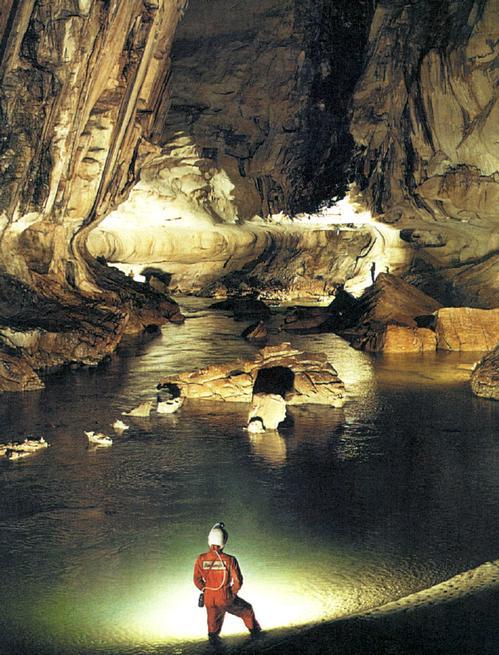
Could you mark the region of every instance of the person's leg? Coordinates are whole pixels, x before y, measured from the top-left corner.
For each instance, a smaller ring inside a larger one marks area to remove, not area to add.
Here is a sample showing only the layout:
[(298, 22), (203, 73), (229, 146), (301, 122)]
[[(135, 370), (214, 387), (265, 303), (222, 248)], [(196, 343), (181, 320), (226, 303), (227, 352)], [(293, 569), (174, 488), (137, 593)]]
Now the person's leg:
[(207, 613), (208, 633), (210, 637), (218, 636), (222, 628), (223, 623), (225, 614), (225, 608), (217, 606), (206, 606)]
[(236, 597), (231, 605), (227, 608), (227, 612), (237, 616), (242, 619), (245, 625), (250, 632), (259, 632), (261, 629), (259, 624), (255, 617), (252, 605), (240, 597)]

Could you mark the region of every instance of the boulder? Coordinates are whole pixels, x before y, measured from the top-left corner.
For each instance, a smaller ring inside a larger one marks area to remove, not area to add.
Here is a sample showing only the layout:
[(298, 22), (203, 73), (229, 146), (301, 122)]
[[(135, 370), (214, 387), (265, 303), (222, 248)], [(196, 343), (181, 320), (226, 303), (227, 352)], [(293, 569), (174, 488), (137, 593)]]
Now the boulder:
[(263, 321), (259, 321), (248, 326), (240, 335), (248, 341), (262, 341), (268, 338), (268, 329)]
[(464, 307), (449, 307), (437, 310), (435, 328), (437, 340), (437, 348), (442, 350), (459, 351), (488, 351), (494, 348), (499, 341), (499, 309), (491, 309), (487, 310)]
[(252, 400), (251, 407), (248, 414), (248, 423), (253, 419), (260, 418), (263, 424), (265, 430), (276, 430), (278, 426), (286, 417), (286, 403), (283, 397), (277, 394), (254, 393)]
[(389, 324), (383, 329), (373, 331), (363, 344), (363, 349), (367, 351), (374, 352), (382, 351), (386, 353), (420, 353), (436, 350), (436, 334), (429, 328), (407, 327)]
[(217, 364), (198, 371), (181, 373), (164, 377), (160, 380), (158, 388), (173, 384), (177, 385), (183, 397), (230, 402), (251, 402), (254, 393), (274, 393), (283, 396), (288, 404), (304, 404), (308, 403), (329, 405), (340, 408), (344, 403), (345, 392), (343, 383), (324, 354), (306, 353), (294, 348), (288, 342), (263, 348), (252, 359), (235, 361), (224, 364)]
[(321, 308), (305, 307), (299, 307), (285, 317), (282, 328), (288, 332), (297, 332), (301, 333), (320, 332), (322, 327), (324, 326), (328, 319), (328, 314), (326, 310)]
[(260, 319), (267, 319), (270, 315), (270, 310), (264, 302), (255, 298), (228, 298), (228, 299), (214, 303), (209, 306), (209, 309), (215, 309), (227, 311), (233, 311), (235, 320)]
[(495, 400), (499, 400), (499, 344), (493, 350), (485, 355), (478, 363), (471, 377), (471, 386), (474, 393), (478, 396)]
[(420, 352), (435, 349), (436, 342), (429, 329), (419, 326), (429, 324), (428, 316), (441, 308), (440, 303), (402, 279), (388, 273), (381, 273), (372, 286), (367, 289), (358, 301), (350, 301), (337, 324), (341, 327), (335, 329), (348, 339), (355, 348), (376, 352), (385, 350), (391, 352)]

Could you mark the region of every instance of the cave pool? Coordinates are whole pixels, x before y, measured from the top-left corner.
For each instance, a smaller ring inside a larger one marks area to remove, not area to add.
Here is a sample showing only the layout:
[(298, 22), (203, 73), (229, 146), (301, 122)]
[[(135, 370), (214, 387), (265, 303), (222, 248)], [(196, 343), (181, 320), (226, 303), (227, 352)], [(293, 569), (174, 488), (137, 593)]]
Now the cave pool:
[[(240, 595), (252, 603), (263, 628), (297, 626), (356, 613), (432, 585), (499, 555), (495, 510), (499, 496), (497, 457), (498, 404), (471, 395), (467, 365), (479, 359), (477, 354), (442, 353), (425, 356), (377, 356), (355, 351), (334, 334), (299, 336), (273, 331), (270, 342), (288, 341), (305, 350), (325, 352), (347, 386), (348, 400), (342, 410), (317, 406), (289, 407), (289, 419), (279, 434), (250, 435), (244, 430), (246, 405), (187, 401), (177, 414), (126, 420), (131, 428), (110, 447), (89, 451), (83, 430), (100, 429), (113, 436), (111, 424), (125, 410), (154, 395), (159, 376), (253, 354), (256, 349), (238, 336), (247, 323), (235, 323), (228, 314), (206, 309), (207, 301), (192, 298), (179, 300), (187, 319), (183, 326), (166, 325), (160, 334), (125, 344), (109, 362), (94, 370), (66, 370), (48, 378), (45, 391), (3, 395), (0, 401), (1, 442), (32, 434), (45, 436), (52, 447), (20, 462), (0, 461), (1, 654), (197, 653), (205, 637), (205, 610), (196, 608), (197, 592), (191, 583), (194, 558), (206, 548), (206, 535), (214, 522), (224, 520), (230, 534), (226, 551), (237, 556), (246, 580)], [(239, 633), (243, 624), (227, 616), (223, 634)]]

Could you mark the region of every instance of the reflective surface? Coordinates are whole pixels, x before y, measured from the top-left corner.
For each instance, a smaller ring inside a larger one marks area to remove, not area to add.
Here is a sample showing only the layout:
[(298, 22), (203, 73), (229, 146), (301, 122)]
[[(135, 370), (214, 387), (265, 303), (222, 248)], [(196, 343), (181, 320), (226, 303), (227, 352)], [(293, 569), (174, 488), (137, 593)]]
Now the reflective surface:
[[(26, 653), (137, 652), (190, 653), (205, 634), (205, 612), (196, 607), (197, 594), (191, 582), (193, 560), (204, 549), (208, 530), (215, 521), (224, 520), (231, 536), (226, 550), (238, 557), (246, 580), (241, 595), (252, 603), (264, 628), (304, 623), (349, 614), (402, 596), (498, 556), (495, 511), (498, 495), (496, 447), (497, 404), (471, 396), (466, 365), (478, 356), (376, 357), (354, 351), (335, 335), (297, 336), (274, 332), (272, 341), (288, 340), (305, 350), (326, 351), (348, 388), (349, 400), (342, 410), (311, 406), (289, 408), (289, 419), (280, 434), (250, 435), (245, 431), (246, 405), (187, 401), (177, 414), (125, 420), (131, 427), (122, 437), (115, 436), (110, 425), (122, 412), (153, 396), (160, 375), (253, 354), (254, 348), (238, 336), (247, 324), (233, 322), (227, 315), (204, 310), (202, 300), (189, 299), (185, 326), (166, 326), (160, 336), (124, 347), (109, 363), (95, 371), (69, 371), (50, 379), (44, 392), (0, 397), (1, 441), (42, 433), (52, 446), (46, 451), (17, 462), (1, 461), (0, 531), (2, 652)], [(113, 447), (89, 450), (82, 430), (101, 429), (115, 438)], [(229, 616), (223, 633), (241, 632), (241, 623)]]

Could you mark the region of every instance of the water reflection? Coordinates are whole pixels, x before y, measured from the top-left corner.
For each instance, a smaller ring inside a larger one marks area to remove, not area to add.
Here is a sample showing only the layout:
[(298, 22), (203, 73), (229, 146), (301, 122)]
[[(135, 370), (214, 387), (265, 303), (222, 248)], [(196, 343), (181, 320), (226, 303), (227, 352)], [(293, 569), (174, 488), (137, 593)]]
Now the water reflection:
[[(292, 343), (306, 350), (326, 352), (347, 385), (349, 401), (343, 409), (292, 406), (281, 432), (250, 436), (244, 429), (248, 408), (243, 404), (187, 401), (177, 414), (125, 419), (131, 428), (121, 436), (112, 434), (111, 425), (127, 409), (152, 396), (159, 376), (253, 354), (254, 348), (239, 338), (243, 326), (222, 314), (207, 312), (202, 301), (193, 299), (185, 326), (167, 326), (157, 338), (136, 341), (99, 370), (67, 372), (51, 379), (43, 392), (0, 398), (0, 419), (6, 439), (42, 433), (53, 446), (35, 457), (17, 462), (0, 462), (0, 559), (4, 564), (0, 589), (2, 646), (12, 653), (75, 652), (154, 652), (174, 652), (179, 639), (184, 653), (190, 652), (189, 640), (205, 636), (205, 615), (196, 606), (196, 593), (191, 583), (193, 560), (205, 547), (207, 529), (217, 520), (225, 520), (231, 534), (227, 550), (237, 555), (245, 574), (244, 596), (251, 601), (266, 627), (301, 623), (358, 611), (429, 585), (497, 555), (497, 529), (493, 521), (499, 489), (494, 458), (498, 405), (472, 397), (462, 377), (474, 355), (396, 359), (356, 353), (335, 335), (293, 336)], [(89, 452), (83, 430), (99, 429), (114, 436), (113, 447)], [(227, 630), (240, 631), (240, 624), (227, 621)], [(283, 336), (273, 332), (273, 342)]]

